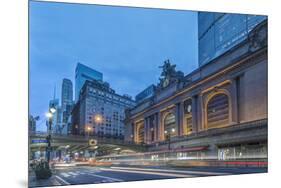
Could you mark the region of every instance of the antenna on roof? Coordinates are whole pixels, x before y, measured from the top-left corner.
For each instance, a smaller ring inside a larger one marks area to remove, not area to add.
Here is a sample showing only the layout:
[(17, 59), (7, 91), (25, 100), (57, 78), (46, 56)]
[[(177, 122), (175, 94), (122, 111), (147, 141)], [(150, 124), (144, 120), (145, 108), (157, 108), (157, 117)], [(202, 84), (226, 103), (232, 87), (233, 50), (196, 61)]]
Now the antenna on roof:
[(55, 100), (56, 90), (56, 84), (54, 87), (54, 95), (53, 99)]

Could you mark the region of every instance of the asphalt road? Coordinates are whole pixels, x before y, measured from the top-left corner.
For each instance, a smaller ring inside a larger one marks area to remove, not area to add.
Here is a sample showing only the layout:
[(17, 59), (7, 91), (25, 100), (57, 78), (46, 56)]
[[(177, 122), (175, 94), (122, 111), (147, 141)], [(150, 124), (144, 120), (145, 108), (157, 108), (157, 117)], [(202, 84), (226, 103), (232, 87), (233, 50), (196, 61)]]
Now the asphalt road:
[(44, 181), (39, 182), (35, 180), (30, 183), (30, 187), (51, 185), (65, 185), (88, 184), (106, 183), (121, 182), (129, 181), (152, 180), (159, 179), (182, 178), (186, 178), (207, 176), (228, 175), (246, 173), (258, 173), (267, 172), (266, 168), (189, 168), (183, 169), (151, 167), (127, 167), (123, 166), (107, 167), (97, 167), (81, 166), (79, 167), (56, 167), (55, 173), (52, 177), (48, 182)]

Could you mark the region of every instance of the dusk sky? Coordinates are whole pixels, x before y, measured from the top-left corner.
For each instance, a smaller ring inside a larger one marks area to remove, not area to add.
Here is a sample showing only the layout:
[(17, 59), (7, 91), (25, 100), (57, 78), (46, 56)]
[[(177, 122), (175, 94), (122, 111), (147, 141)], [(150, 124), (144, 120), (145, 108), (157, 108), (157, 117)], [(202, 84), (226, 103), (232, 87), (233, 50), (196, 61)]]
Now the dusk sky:
[(29, 55), (30, 59), (29, 66), (29, 100), (30, 114), (35, 116), (40, 115), (37, 130), (46, 130), (44, 113), (48, 110), (49, 101), (53, 98), (55, 85), (56, 87), (56, 97), (60, 99), (61, 93), (62, 78), (70, 78), (75, 86), (74, 77), (76, 64), (79, 62), (103, 73), (104, 81), (109, 82), (112, 88), (119, 94), (128, 94), (134, 97), (138, 93), (151, 84), (157, 84), (161, 71), (158, 67), (162, 65), (164, 60), (169, 59), (171, 63), (177, 65), (176, 69), (183, 71), (186, 75), (198, 67), (197, 22), (197, 12), (185, 11), (150, 9), (104, 6), (94, 5), (57, 3), (45, 2), (30, 2), (29, 29)]

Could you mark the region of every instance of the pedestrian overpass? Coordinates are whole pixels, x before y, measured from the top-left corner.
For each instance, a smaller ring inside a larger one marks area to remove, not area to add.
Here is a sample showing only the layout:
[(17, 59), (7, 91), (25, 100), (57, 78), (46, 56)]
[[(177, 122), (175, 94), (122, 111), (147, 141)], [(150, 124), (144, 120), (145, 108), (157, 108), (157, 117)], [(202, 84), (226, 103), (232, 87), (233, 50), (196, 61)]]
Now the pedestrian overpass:
[[(98, 151), (106, 153), (114, 151), (119, 153), (142, 152), (146, 150), (146, 146), (132, 142), (125, 141), (121, 139), (115, 138), (100, 137), (91, 135), (87, 136), (73, 135), (67, 135), (51, 134), (51, 143), (52, 151), (66, 150), (69, 152), (77, 152), (87, 150), (93, 151), (98, 149)], [(38, 132), (29, 134), (29, 148), (31, 152), (38, 151), (45, 151), (47, 147), (47, 143), (46, 138), (48, 135), (47, 133)], [(89, 143), (90, 141), (94, 141), (94, 145), (93, 142)]]

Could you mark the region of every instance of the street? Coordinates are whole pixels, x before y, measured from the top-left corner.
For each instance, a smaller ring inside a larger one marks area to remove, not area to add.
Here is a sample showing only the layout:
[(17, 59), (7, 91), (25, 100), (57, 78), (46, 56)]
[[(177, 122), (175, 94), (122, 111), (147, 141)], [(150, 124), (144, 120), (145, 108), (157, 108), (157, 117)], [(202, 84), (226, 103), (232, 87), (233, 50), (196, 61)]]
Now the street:
[(101, 167), (79, 166), (69, 166), (67, 167), (56, 167), (53, 176), (48, 180), (41, 180), (37, 181), (34, 176), (31, 176), (30, 181), (29, 187), (48, 186), (57, 185), (65, 185), (88, 184), (106, 183), (121, 182), (131, 181), (148, 180), (163, 179), (176, 178), (180, 178), (201, 177), (206, 176), (227, 175), (249, 173), (260, 173), (267, 172), (267, 168), (214, 168), (210, 167), (204, 168), (169, 168), (167, 167), (163, 168), (157, 167), (143, 167), (121, 166)]

